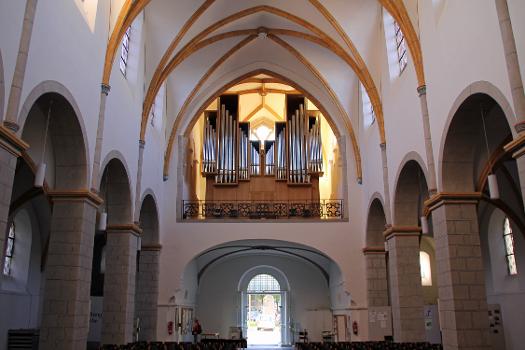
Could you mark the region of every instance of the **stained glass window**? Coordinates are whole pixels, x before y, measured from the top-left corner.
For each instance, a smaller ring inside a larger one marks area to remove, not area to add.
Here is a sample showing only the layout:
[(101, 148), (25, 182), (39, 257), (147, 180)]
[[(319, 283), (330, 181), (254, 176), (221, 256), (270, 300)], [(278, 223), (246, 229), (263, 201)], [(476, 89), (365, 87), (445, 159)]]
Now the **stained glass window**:
[(5, 256), (4, 260), (3, 273), (5, 275), (9, 275), (11, 274), (11, 270), (14, 251), (15, 239), (15, 227), (14, 223), (12, 223), (9, 228), (5, 251)]
[(408, 61), (408, 57), (405, 37), (397, 21), (394, 21), (395, 37), (398, 56), (398, 61), (400, 69), (400, 74), (406, 68)]
[(509, 275), (517, 275), (517, 269), (514, 250), (514, 241), (512, 228), (511, 228), (509, 219), (505, 217), (504, 224), (503, 234), (506, 257), (506, 261)]
[(130, 44), (130, 39), (131, 27), (128, 27), (124, 35), (121, 46), (120, 67), (121, 72), (125, 75), (126, 75), (126, 71), (127, 67), (129, 52)]

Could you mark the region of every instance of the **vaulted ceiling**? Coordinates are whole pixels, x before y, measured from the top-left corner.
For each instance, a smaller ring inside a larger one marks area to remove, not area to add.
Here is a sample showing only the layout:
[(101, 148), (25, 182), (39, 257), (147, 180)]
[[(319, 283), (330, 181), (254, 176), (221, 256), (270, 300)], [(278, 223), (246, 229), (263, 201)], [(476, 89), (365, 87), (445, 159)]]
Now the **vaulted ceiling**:
[(175, 135), (186, 132), (205, 104), (217, 94), (251, 76), (264, 73), (283, 80), (294, 88), (303, 92), (331, 119), (336, 134), (349, 135), (355, 156), (357, 173), (360, 178), (360, 159), (358, 143), (353, 129), (357, 116), (352, 110), (359, 80), (364, 85), (371, 99), (377, 117), (381, 142), (386, 142), (381, 101), (378, 90), (380, 75), (380, 69), (377, 57), (383, 48), (381, 29), (382, 9), (389, 11), (402, 27), (418, 73), (419, 84), (424, 79), (420, 63), (419, 43), (402, 0), (333, 0), (329, 1), (309, 0), (256, 0), (242, 1), (220, 0), (134, 0), (126, 0), (119, 16), (108, 46), (103, 82), (109, 84), (112, 63), (124, 30), (140, 13), (144, 12), (147, 93), (145, 98), (140, 139), (145, 140), (147, 121), (151, 105), (162, 84), (166, 83), (168, 100), (168, 134), (170, 139), (165, 156), (169, 157)]

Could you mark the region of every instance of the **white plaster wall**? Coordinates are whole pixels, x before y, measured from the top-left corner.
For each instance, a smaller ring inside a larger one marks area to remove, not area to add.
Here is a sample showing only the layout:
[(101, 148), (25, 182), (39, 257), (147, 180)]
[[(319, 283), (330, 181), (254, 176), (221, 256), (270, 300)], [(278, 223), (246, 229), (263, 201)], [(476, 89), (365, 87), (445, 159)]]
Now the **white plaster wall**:
[[(328, 284), (319, 270), (309, 263), (292, 258), (258, 255), (256, 256), (231, 258), (210, 267), (201, 278), (198, 291), (196, 315), (200, 320), (205, 332), (219, 332), (222, 337), (228, 337), (229, 326), (240, 326), (240, 293), (237, 288), (242, 275), (251, 268), (261, 265), (269, 265), (282, 271), (289, 281), (290, 287), (289, 297), (291, 322), (298, 323), (300, 328), (308, 327), (308, 311), (330, 309), (330, 292)], [(321, 341), (321, 329), (309, 329), (308, 330), (311, 341)]]

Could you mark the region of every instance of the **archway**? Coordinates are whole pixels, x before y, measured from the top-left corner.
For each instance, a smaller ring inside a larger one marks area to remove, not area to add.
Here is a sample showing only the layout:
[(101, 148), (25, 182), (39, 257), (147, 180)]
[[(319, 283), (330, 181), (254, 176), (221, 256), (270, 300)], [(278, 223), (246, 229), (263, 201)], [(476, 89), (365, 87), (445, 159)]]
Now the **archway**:
[[(67, 305), (67, 308), (58, 308), (44, 307), (40, 331), (40, 348), (73, 347), (79, 342), (85, 343), (89, 317), (85, 306), (89, 304), (89, 291), (91, 268), (91, 259), (96, 207), (100, 204), (99, 198), (88, 191), (87, 150), (82, 124), (82, 120), (75, 102), (70, 93), (61, 85), (55, 82), (47, 82), (39, 85), (33, 89), (22, 108), (20, 120), (23, 121), (22, 139), (32, 146), (23, 156), (28, 165), (34, 172), (38, 163), (47, 163), (43, 190), (48, 192), (53, 203), (50, 225), (50, 233), (44, 250), (45, 262), (45, 281), (43, 305)], [(62, 325), (71, 322), (73, 317), (76, 326), (64, 329)]]
[[(96, 235), (94, 256), (101, 260), (93, 260), (94, 267), (99, 266), (104, 267), (98, 272), (104, 275), (97, 279), (103, 283), (101, 290), (103, 299), (98, 295), (99, 299), (98, 308), (102, 310), (101, 335), (96, 335), (93, 340), (105, 344), (126, 344), (132, 341), (134, 332), (135, 284), (140, 229), (132, 223), (132, 201), (129, 178), (123, 160), (116, 158), (111, 158), (107, 161), (102, 175), (100, 187), (100, 194), (104, 201), (102, 210), (107, 212), (107, 227)], [(98, 281), (94, 276), (97, 272), (94, 268), (93, 282)], [(92, 307), (92, 312), (96, 313)]]
[(158, 284), (160, 247), (159, 242), (158, 216), (156, 203), (154, 198), (151, 194), (147, 194), (143, 200), (140, 212), (140, 226), (143, 232), (142, 235), (140, 251), (138, 253), (138, 264), (136, 284), (135, 313), (135, 317), (138, 321), (139, 330), (138, 337), (138, 341), (156, 341)]
[(239, 287), (241, 294), (242, 327), (247, 337), (249, 345), (275, 345), (287, 344), (288, 335), (286, 333), (288, 326), (287, 322), (289, 310), (288, 301), (289, 297), (288, 293), (289, 289), (288, 281), (283, 272), (276, 268), (271, 266), (257, 266), (245, 272), (239, 282)]
[[(368, 213), (366, 237), (366, 246), (363, 250), (366, 261), (367, 291), (368, 308), (369, 314), (391, 314), (389, 297), (388, 282), (387, 256), (384, 248), (385, 244), (383, 233), (386, 228), (386, 219), (382, 202), (377, 193), (370, 204)], [(376, 321), (376, 317), (373, 317), (374, 322), (369, 322), (368, 337), (371, 340), (383, 340), (385, 336), (392, 336), (392, 331), (391, 327), (382, 327), (381, 323)]]
[[(428, 340), (424, 325), (424, 305), (423, 290), (421, 282), (420, 257), (420, 237), (422, 224), (420, 220), (423, 215), (424, 201), (428, 196), (428, 190), (426, 178), (422, 167), (417, 160), (419, 156), (408, 154), (398, 172), (395, 190), (393, 217), (394, 225), (387, 232), (386, 236), (388, 252), (388, 265), (393, 322), (393, 333), (395, 342), (418, 341)], [(434, 330), (440, 334), (437, 325)]]
[[(510, 296), (492, 285), (490, 277), (493, 271), (505, 270), (505, 262), (494, 259), (490, 251), (504, 242), (503, 215), (511, 218), (515, 238), (523, 226), (523, 208), (516, 161), (504, 151), (503, 145), (512, 140), (512, 131), (509, 125), (509, 116), (505, 114), (502, 102), (497, 93), (492, 96), (487, 93), (478, 92), (459, 100), (457, 109), (451, 111), (448, 130), (444, 137), (441, 170), (443, 194), (428, 203), (432, 209), (437, 259), (447, 263), (437, 265), (439, 280), (439, 295), (442, 311), (452, 316), (442, 321), (443, 341), (445, 346), (454, 342), (465, 331), (475, 334), (477, 343), (468, 345), (487, 349), (492, 341), (493, 346), (501, 346), (504, 342), (518, 344), (524, 341), (523, 334), (515, 331), (511, 338), (504, 328), (512, 328), (512, 319), (523, 312), (518, 303), (512, 303)], [(481, 316), (490, 310), (493, 314), (497, 310), (501, 328), (497, 333), (494, 327), (489, 328), (489, 318), (484, 318), (469, 327), (459, 327), (451, 321), (471, 315), (474, 311)], [(499, 199), (495, 194), (494, 187), (489, 191), (488, 174), (495, 174), (499, 189)], [(458, 300), (467, 297), (476, 307), (466, 311), (458, 307)], [(507, 279), (519, 286), (521, 277), (505, 273)], [(472, 279), (455, 279), (458, 273), (484, 277)], [(461, 296), (456, 293), (448, 293), (451, 290), (464, 290), (468, 292)], [(455, 251), (469, 251), (468, 256), (456, 256)], [(523, 288), (518, 287), (511, 293), (518, 295), (524, 292)], [(480, 91), (487, 86), (481, 84), (476, 91)], [(465, 267), (461, 266), (467, 259), (469, 263)], [(503, 343), (501, 333), (507, 337)], [(496, 232), (488, 233), (492, 229)]]

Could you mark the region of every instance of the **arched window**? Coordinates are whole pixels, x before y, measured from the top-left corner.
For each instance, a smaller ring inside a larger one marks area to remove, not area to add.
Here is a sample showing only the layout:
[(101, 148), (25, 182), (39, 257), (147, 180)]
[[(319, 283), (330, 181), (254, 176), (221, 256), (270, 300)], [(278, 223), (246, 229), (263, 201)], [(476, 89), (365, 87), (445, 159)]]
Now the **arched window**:
[(5, 250), (5, 254), (3, 270), (3, 274), (7, 276), (11, 274), (11, 270), (14, 251), (15, 241), (15, 224), (11, 223), (10, 227), (9, 225), (9, 229)]
[(247, 292), (250, 293), (261, 293), (276, 292), (280, 292), (281, 290), (279, 282), (272, 276), (268, 274), (259, 274), (252, 278), (248, 285)]
[(393, 80), (397, 77), (399, 77), (406, 67), (408, 62), (408, 55), (405, 36), (399, 24), (391, 15), (388, 11), (384, 11), (383, 14), (385, 41), (389, 66), (390, 79)]
[(398, 61), (400, 70), (400, 75), (406, 67), (408, 62), (408, 57), (405, 37), (398, 23), (394, 19), (394, 24), (396, 44), (398, 57)]
[(432, 286), (431, 267), (430, 260), (430, 256), (427, 252), (420, 251), (420, 262), (421, 280), (422, 286)]
[(131, 27), (132, 26), (128, 27), (123, 37), (121, 48), (120, 65), (120, 69), (123, 75), (126, 76), (126, 72), (128, 60), (130, 45), (130, 41)]
[(512, 229), (508, 217), (504, 218), (503, 230), (503, 234), (505, 250), (506, 260), (509, 275), (517, 275), (517, 269), (514, 250), (514, 241)]
[(360, 84), (360, 88), (362, 100), (363, 120), (363, 121), (365, 128), (366, 128), (372, 125), (375, 121), (375, 114), (374, 109), (368, 94), (363, 84)]

